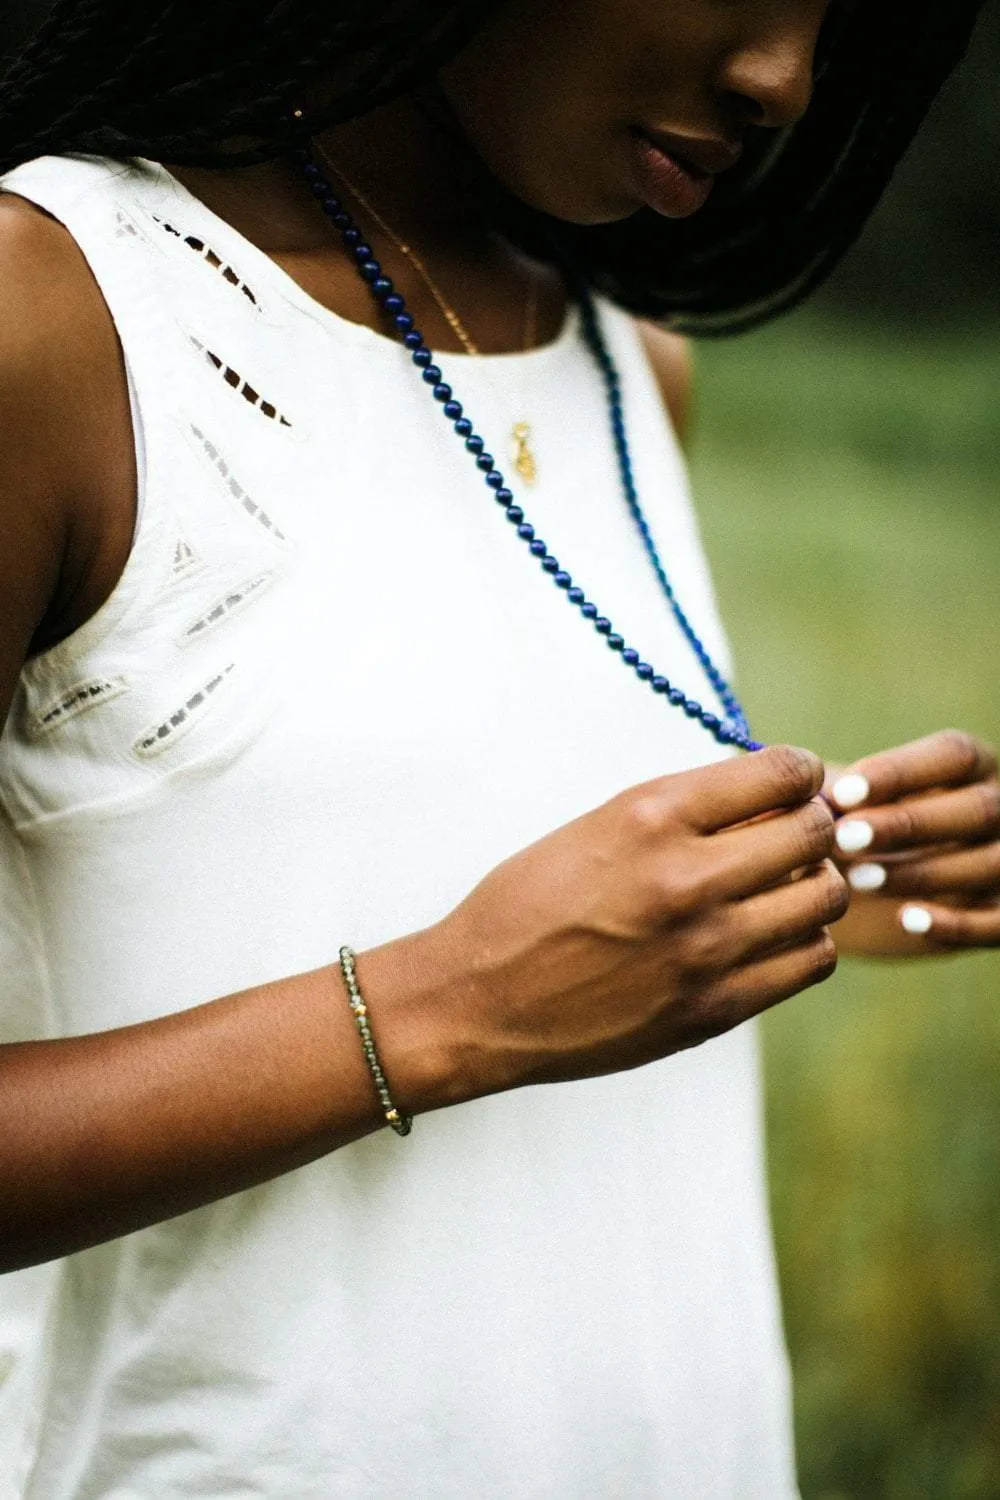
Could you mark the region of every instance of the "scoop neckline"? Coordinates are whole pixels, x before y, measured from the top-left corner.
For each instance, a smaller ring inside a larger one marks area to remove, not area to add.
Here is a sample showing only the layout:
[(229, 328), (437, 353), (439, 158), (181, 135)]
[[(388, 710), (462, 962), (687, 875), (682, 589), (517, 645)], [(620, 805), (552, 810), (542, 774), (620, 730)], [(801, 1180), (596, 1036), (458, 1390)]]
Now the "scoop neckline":
[[(286, 301), (337, 336), (372, 351), (392, 351), (397, 354), (406, 353), (399, 340), (344, 317), (325, 306), (309, 293), (280, 265), (192, 192), (161, 163), (149, 158), (133, 157), (139, 168), (154, 180), (154, 185), (199, 217), (212, 232), (213, 241), (230, 241), (234, 261), (254, 269), (256, 280), (274, 290)], [(555, 337), (547, 343), (525, 350), (490, 352), (472, 355), (465, 351), (433, 351), (449, 362), (463, 361), (470, 365), (524, 363), (542, 363), (559, 355), (572, 340), (579, 325), (579, 305), (569, 297), (563, 322)]]

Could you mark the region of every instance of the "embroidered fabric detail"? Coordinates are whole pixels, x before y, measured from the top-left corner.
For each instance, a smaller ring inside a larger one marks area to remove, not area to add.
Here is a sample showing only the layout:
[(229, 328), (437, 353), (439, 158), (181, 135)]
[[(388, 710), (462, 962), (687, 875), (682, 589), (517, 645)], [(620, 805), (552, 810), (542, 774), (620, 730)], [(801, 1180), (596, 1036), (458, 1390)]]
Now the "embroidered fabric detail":
[(273, 581), (275, 574), (272, 569), (260, 573), (239, 584), (218, 599), (183, 631), (178, 643), (183, 645), (202, 636), (210, 629), (231, 616), (241, 608), (258, 592)]
[(174, 578), (180, 576), (199, 566), (200, 559), (192, 546), (182, 537), (178, 537), (176, 541), (171, 566), (171, 573)]
[(258, 391), (218, 355), (204, 346), (194, 335), (188, 335), (192, 343), (222, 375), (225, 382), (267, 418), (278, 421), (279, 425), (291, 428), (293, 424), (270, 402), (263, 399)]
[(119, 696), (128, 690), (128, 682), (124, 676), (117, 675), (112, 677), (99, 677), (82, 681), (63, 691), (58, 698), (39, 711), (32, 713), (29, 718), (29, 731), (35, 738), (47, 734), (72, 718), (89, 709)]
[(250, 287), (229, 264), (201, 239), (191, 234), (186, 234), (158, 215), (152, 213), (150, 217), (167, 233), (176, 238), (205, 260), (207, 264), (217, 271), (227, 283), (240, 291), (259, 312), (261, 310), (258, 298)]
[(195, 424), (191, 423), (189, 429), (204, 453), (226, 483), (229, 492), (245, 511), (276, 539), (283, 542), (287, 541), (285, 534), (281, 531), (269, 515), (251, 498), (234, 477), (227, 463), (216, 447)]
[(145, 731), (133, 744), (133, 751), (139, 757), (148, 758), (175, 744), (202, 716), (215, 697), (228, 676), (234, 669), (236, 663), (232, 663), (210, 679), (164, 720)]

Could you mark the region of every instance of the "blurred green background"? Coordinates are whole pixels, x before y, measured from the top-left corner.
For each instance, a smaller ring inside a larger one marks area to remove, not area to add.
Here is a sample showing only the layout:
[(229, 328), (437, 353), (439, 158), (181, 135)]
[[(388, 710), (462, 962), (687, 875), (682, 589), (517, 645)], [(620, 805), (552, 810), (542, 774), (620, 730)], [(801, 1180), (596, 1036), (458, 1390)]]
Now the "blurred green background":
[[(758, 334), (697, 348), (698, 420), (692, 467), (703, 528), (753, 724), (763, 737), (808, 745), (831, 759), (847, 760), (952, 723), (1000, 739), (1000, 413), (1000, 317), (969, 305), (917, 324), (872, 302), (858, 307), (840, 285), (811, 307)], [(805, 1500), (990, 1500), (1000, 1496), (1000, 955), (979, 954), (925, 962), (844, 961), (833, 981), (772, 1013), (765, 1022), (772, 1195), (788, 1332), (796, 1384), (800, 1472)]]

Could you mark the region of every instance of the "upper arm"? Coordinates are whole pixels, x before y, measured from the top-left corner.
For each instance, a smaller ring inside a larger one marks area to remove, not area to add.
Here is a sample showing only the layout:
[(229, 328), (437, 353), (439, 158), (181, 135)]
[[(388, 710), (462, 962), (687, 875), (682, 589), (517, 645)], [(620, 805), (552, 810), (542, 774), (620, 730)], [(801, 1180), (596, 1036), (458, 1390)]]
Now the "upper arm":
[(682, 335), (670, 332), (652, 323), (642, 321), (640, 329), (644, 344), (667, 410), (680, 443), (685, 446), (690, 436), (692, 401), (692, 365), (689, 340)]
[(113, 392), (113, 372), (108, 359), (117, 360), (117, 345), (110, 316), (79, 249), (66, 230), (44, 212), (19, 197), (0, 194), (0, 468), (0, 726), (5, 720), (18, 676), (41, 625), (79, 586), (80, 561), (93, 551), (92, 497), (100, 489), (109, 395)]

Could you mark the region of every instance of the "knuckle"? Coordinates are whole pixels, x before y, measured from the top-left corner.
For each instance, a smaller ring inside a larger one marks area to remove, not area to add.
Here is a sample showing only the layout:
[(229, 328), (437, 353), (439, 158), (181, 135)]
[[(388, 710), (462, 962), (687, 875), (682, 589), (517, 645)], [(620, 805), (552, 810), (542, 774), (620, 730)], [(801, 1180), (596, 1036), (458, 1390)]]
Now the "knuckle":
[(979, 799), (985, 825), (991, 831), (1000, 826), (1000, 783), (994, 780), (977, 783), (975, 790)]
[(647, 842), (661, 837), (667, 825), (668, 819), (668, 811), (665, 797), (646, 789), (628, 795), (624, 810), (630, 832), (639, 842)]
[(813, 800), (796, 814), (800, 844), (799, 852), (804, 863), (824, 858), (831, 853), (834, 845), (835, 820), (829, 807), (821, 801)]
[(830, 861), (824, 867), (825, 879), (818, 903), (818, 918), (821, 925), (839, 920), (846, 912), (850, 903), (850, 888), (847, 881)]
[(680, 961), (689, 972), (700, 974), (716, 972), (725, 967), (725, 960), (728, 946), (719, 925), (715, 923), (702, 923), (694, 926), (686, 932), (681, 942)]
[(919, 817), (914, 807), (902, 802), (894, 808), (890, 816), (886, 817), (876, 828), (882, 845), (907, 845), (919, 839), (923, 831)]
[(657, 891), (659, 903), (665, 915), (676, 920), (686, 920), (696, 915), (704, 906), (707, 896), (705, 882), (699, 873), (689, 867), (683, 867), (675, 862), (668, 862), (659, 873), (657, 881)]
[(977, 737), (961, 729), (952, 728), (940, 731), (937, 737), (950, 762), (958, 774), (971, 776), (975, 773), (980, 764), (984, 747)]
[(828, 978), (835, 972), (838, 962), (838, 952), (836, 944), (829, 932), (823, 930), (809, 947), (807, 953), (807, 966), (812, 982), (818, 983)]
[(771, 746), (759, 755), (766, 760), (777, 784), (780, 794), (790, 800), (814, 796), (822, 784), (823, 768), (818, 758), (807, 750), (786, 745)]

